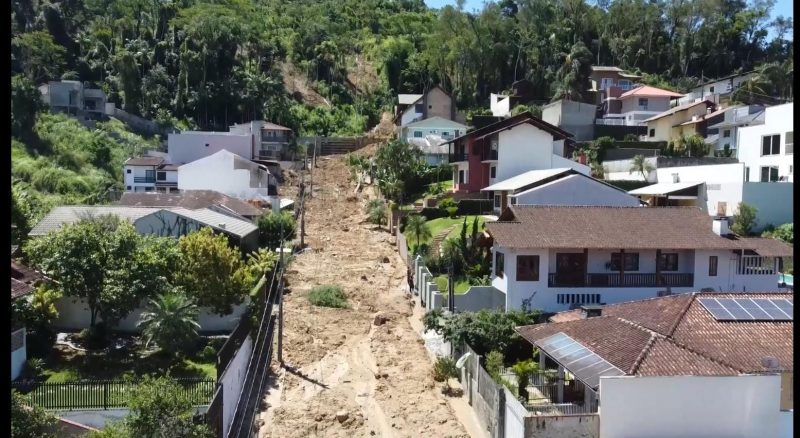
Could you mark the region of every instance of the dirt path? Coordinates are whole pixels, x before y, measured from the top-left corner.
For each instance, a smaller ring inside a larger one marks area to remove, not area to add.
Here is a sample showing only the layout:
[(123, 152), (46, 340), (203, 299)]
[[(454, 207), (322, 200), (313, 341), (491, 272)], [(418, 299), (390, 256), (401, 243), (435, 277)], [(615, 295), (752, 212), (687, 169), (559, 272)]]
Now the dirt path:
[[(286, 438), (297, 437), (468, 437), (437, 383), (431, 377), (432, 365), (422, 339), (412, 328), (408, 318), (413, 314), (413, 304), (406, 291), (406, 267), (396, 251), (391, 234), (367, 223), (363, 208), (370, 193), (355, 195), (342, 156), (319, 159), (314, 175), (314, 197), (308, 201), (306, 215), (306, 241), (310, 248), (295, 257), (286, 273), (290, 292), (285, 298), (284, 360), (291, 370), (282, 369), (273, 362), (277, 377), (266, 398), (266, 410), (259, 415), (262, 422), (258, 437)], [(335, 309), (316, 307), (309, 304), (305, 295), (311, 288), (322, 284), (337, 284), (343, 287), (351, 305), (351, 309)], [(382, 315), (383, 323), (373, 324), (377, 314)]]

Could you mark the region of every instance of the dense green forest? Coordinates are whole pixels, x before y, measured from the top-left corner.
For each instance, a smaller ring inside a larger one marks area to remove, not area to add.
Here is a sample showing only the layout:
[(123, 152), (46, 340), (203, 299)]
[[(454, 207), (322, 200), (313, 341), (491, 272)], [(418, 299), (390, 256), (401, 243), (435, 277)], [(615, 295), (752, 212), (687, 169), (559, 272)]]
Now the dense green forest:
[(264, 118), (293, 128), (302, 135), (359, 134), (377, 124), (383, 111), (391, 110), (395, 94), (419, 92), (437, 83), (453, 95), (461, 109), (473, 112), (488, 107), (488, 93), (506, 91), (515, 80), (529, 78), (541, 103), (563, 96), (582, 98), (591, 65), (614, 65), (643, 74), (646, 83), (682, 91), (702, 80), (757, 68), (760, 75), (745, 88), (754, 95), (791, 97), (793, 72), (792, 18), (769, 19), (772, 0), (572, 0), (505, 0), (487, 3), (482, 11), (473, 14), (453, 6), (433, 11), (417, 0), (12, 0), (12, 151), (15, 216), (33, 222), (55, 202), (101, 202), (104, 193), (120, 181), (122, 159), (161, 140), (138, 138), (113, 119), (91, 130), (66, 117), (49, 115), (39, 102), (36, 86), (49, 80), (76, 79), (101, 87), (118, 107), (170, 127), (225, 130), (232, 123)]

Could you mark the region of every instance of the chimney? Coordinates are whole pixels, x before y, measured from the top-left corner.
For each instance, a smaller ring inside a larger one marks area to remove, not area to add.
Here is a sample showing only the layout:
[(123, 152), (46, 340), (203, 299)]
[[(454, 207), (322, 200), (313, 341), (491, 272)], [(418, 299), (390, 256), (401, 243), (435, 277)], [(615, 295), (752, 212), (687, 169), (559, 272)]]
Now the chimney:
[(714, 233), (720, 236), (725, 236), (730, 234), (728, 222), (728, 218), (724, 216), (717, 216), (713, 218), (712, 228)]
[(583, 319), (585, 319), (602, 316), (602, 305), (595, 304), (591, 305), (581, 305), (580, 308), (582, 312)]

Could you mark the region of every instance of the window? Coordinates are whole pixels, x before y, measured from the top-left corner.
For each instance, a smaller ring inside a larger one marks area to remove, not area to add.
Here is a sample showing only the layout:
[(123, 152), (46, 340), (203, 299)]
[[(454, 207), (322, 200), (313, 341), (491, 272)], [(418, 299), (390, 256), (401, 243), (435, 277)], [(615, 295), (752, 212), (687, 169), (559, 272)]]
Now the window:
[(155, 178), (155, 171), (153, 170), (146, 170), (145, 173), (145, 177), (149, 180), (154, 180)]
[(778, 166), (761, 166), (761, 177), (760, 182), (776, 182), (779, 180), (778, 171)]
[(723, 137), (725, 138), (729, 138), (731, 134), (731, 130), (724, 130), (723, 133)]
[(510, 204), (513, 205), (517, 205), (517, 198), (515, 197), (511, 197), (509, 198), (510, 200)]
[(131, 169), (126, 169), (126, 173), (129, 174), (131, 173)]
[(600, 294), (557, 294), (557, 304), (600, 304), (601, 300), (600, 298)]
[(152, 187), (145, 187), (145, 191), (148, 192), (153, 191), (154, 188)]
[(715, 87), (713, 86), (711, 86), (709, 90), (711, 92), (709, 93), (714, 93)]
[(663, 253), (660, 258), (658, 262), (659, 267), (661, 271), (678, 271), (678, 253)]
[[(625, 261), (624, 266), (624, 271), (626, 272), (639, 270), (639, 253), (625, 253), (624, 256)], [(612, 271), (620, 271), (620, 267), (621, 253), (611, 253), (611, 260), (610, 267)]]
[(655, 129), (650, 129), (649, 132), (649, 137), (654, 137), (655, 135)]
[(613, 80), (610, 78), (605, 78), (601, 79), (601, 90), (604, 90), (608, 88), (613, 85)]
[(750, 179), (750, 169), (749, 167), (745, 167), (745, 182), (748, 182)]
[(517, 256), (516, 279), (518, 281), (539, 281), (539, 255), (521, 255)]
[(432, 105), (428, 105), (428, 109), (432, 109)]
[(421, 103), (417, 103), (419, 104), (415, 104), (415, 113), (423, 113), (424, 107), (425, 106)]
[(421, 138), (423, 136), (421, 131), (414, 131), (414, 135), (413, 133), (414, 138)]
[(780, 135), (777, 134), (775, 135), (762, 136), (762, 156), (772, 155), (776, 155), (780, 154)]
[(617, 82), (622, 90), (626, 91), (630, 90), (631, 86), (631, 82), (628, 80), (622, 79)]
[(717, 215), (720, 216), (726, 216), (727, 208), (727, 202), (718, 201), (717, 206)]
[(465, 170), (459, 170), (458, 177), (458, 183), (461, 184), (466, 184), (467, 182), (467, 174), (466, 176), (467, 171)]
[(646, 98), (639, 98), (638, 101), (639, 106), (643, 108), (642, 109), (646, 110), (648, 106), (648, 99)]
[(156, 173), (156, 180), (159, 181), (166, 181), (166, 172), (160, 171)]
[(504, 254), (500, 252), (496, 252), (495, 255), (495, 275), (502, 278), (504, 273)]
[(490, 169), (490, 178), (496, 178), (496, 166), (491, 166)]
[(494, 200), (494, 208), (498, 209), (501, 208), (501, 204), (502, 198), (501, 194), (496, 194), (493, 196)]
[(132, 188), (131, 186), (126, 186), (126, 190), (130, 191)]
[(788, 155), (792, 155), (793, 153), (793, 131), (790, 131), (785, 133), (785, 154)]
[(209, 143), (205, 143), (205, 147), (209, 147)]
[(456, 137), (460, 136), (460, 130), (456, 129), (454, 132), (454, 136)]
[(448, 131), (443, 131), (442, 133), (442, 137), (448, 137), (450, 135)]
[(717, 276), (718, 258), (718, 256), (710, 256), (709, 259), (709, 276)]

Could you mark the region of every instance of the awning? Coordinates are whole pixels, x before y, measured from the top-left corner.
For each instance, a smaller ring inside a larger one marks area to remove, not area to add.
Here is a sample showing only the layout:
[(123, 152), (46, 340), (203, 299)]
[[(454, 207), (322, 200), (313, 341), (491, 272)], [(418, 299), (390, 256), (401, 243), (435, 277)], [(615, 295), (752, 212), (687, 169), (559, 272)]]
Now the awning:
[(519, 189), (559, 175), (570, 173), (573, 170), (569, 168), (556, 168), (554, 169), (532, 170), (508, 179), (501, 181), (482, 189), (483, 192), (492, 191), (509, 191)]
[(659, 183), (652, 185), (629, 191), (628, 194), (638, 196), (644, 195), (655, 196), (664, 196), (672, 194), (703, 184), (703, 182), (682, 182), (677, 183)]

